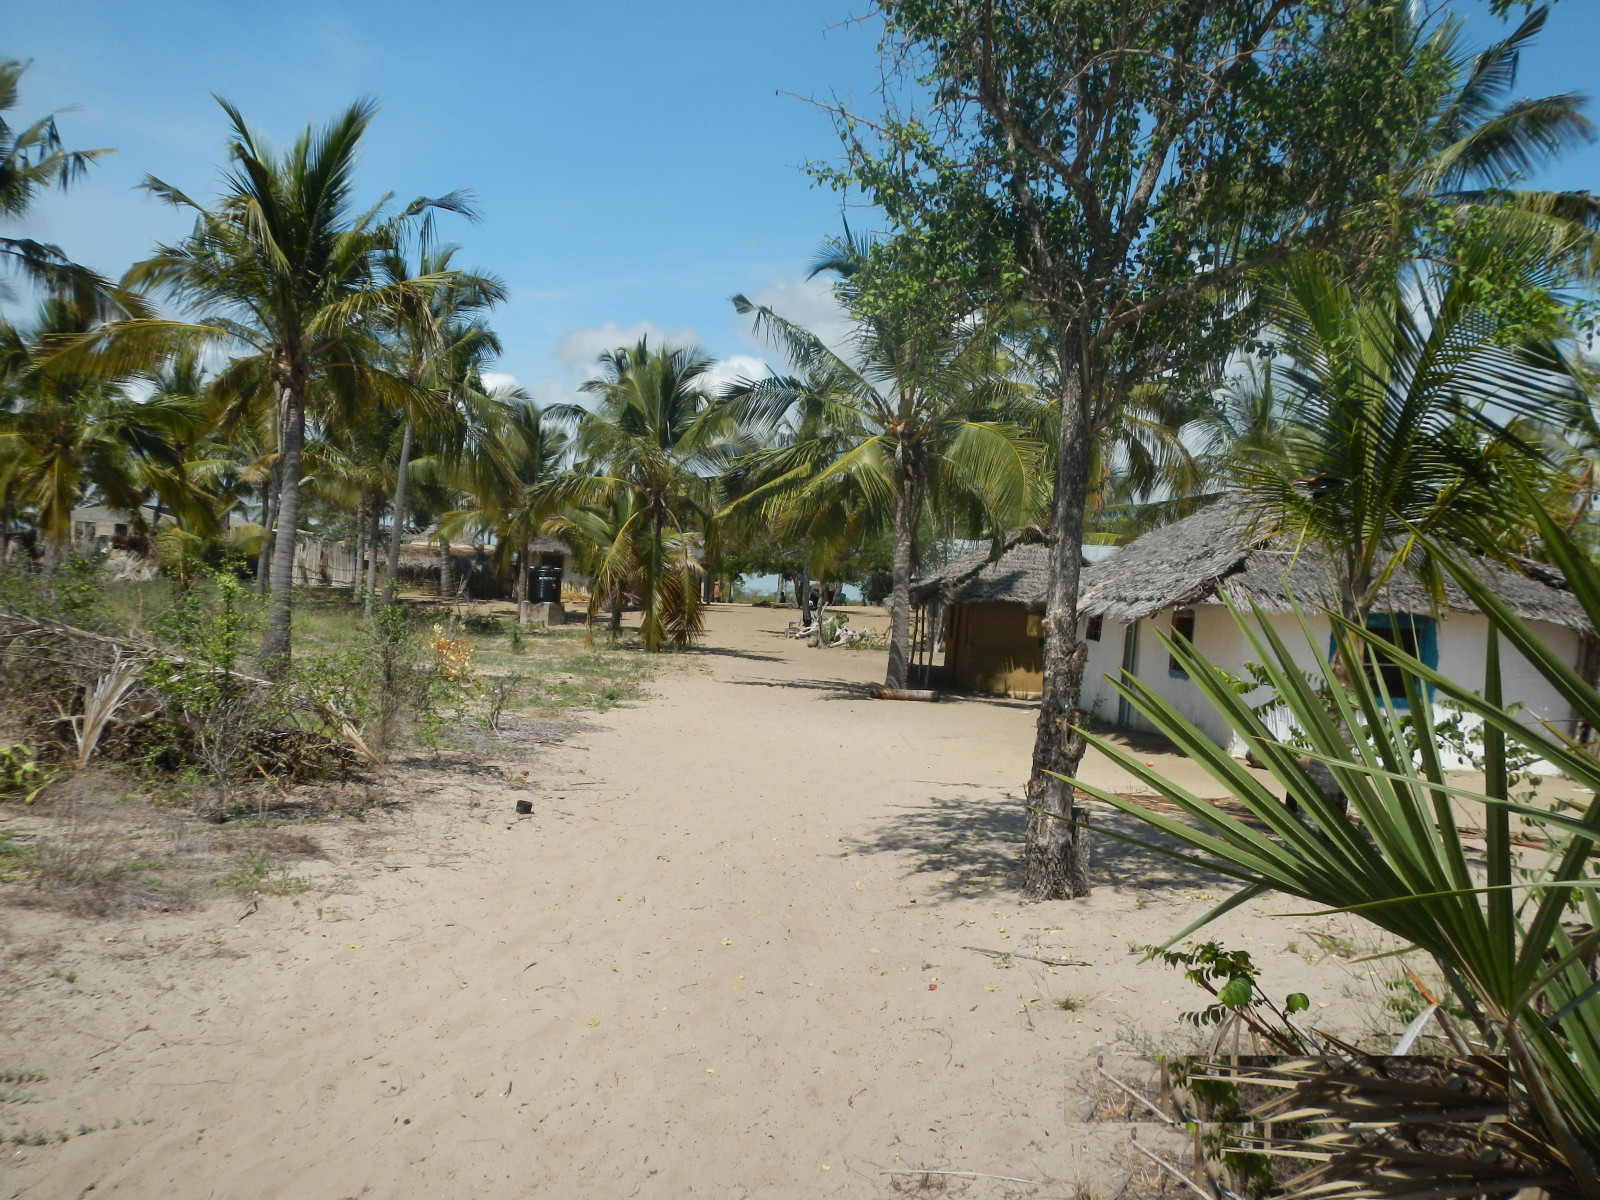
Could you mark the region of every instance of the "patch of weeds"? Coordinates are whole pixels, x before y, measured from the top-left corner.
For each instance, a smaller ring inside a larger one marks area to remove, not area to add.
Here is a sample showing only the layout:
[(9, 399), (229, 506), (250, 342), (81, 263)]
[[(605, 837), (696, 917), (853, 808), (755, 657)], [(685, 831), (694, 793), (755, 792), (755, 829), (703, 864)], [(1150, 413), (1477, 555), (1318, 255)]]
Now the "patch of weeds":
[(309, 878), (293, 875), (288, 864), (278, 863), (267, 850), (255, 850), (238, 856), (233, 862), (229, 871), (216, 879), (217, 886), (240, 895), (255, 892), (278, 896), (302, 893), (315, 886)]
[(1324, 952), (1324, 957), (1331, 956), (1344, 959), (1353, 958), (1356, 952), (1354, 942), (1352, 938), (1313, 931), (1308, 931), (1310, 937)]
[(58, 775), (56, 768), (40, 763), (32, 749), (19, 743), (0, 748), (0, 797), (19, 800), (26, 805), (31, 805), (37, 797)]
[(75, 1136), (82, 1136), (108, 1129), (119, 1129), (125, 1126), (141, 1126), (153, 1124), (153, 1117), (128, 1120), (118, 1119), (111, 1123), (94, 1126), (80, 1124), (75, 1132), (63, 1129), (52, 1131), (41, 1130), (35, 1131), (22, 1130), (0, 1136), (0, 1140), (18, 1146), (43, 1146), (53, 1143), (65, 1143)]
[(7, 1069), (0, 1069), (0, 1084), (23, 1084), (46, 1082), (47, 1076), (43, 1071)]
[(1052, 1001), (1054, 1007), (1065, 1012), (1075, 1012), (1081, 1010), (1087, 1002), (1082, 998), (1068, 995), (1058, 998)]
[(76, 984), (77, 974), (75, 971), (63, 971), (62, 969), (53, 967), (48, 973), (49, 978), (59, 979), (69, 984)]
[(30, 841), (17, 841), (15, 831), (0, 831), (0, 882), (31, 874), (31, 866), (38, 853), (37, 845)]

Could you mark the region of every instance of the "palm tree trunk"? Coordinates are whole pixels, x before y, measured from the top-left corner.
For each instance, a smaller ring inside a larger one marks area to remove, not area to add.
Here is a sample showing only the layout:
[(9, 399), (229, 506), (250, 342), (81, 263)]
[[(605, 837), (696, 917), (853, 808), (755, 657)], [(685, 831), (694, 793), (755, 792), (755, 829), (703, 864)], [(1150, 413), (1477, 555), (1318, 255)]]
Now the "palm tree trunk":
[(623, 588), (619, 585), (612, 593), (610, 600), (610, 628), (611, 641), (614, 646), (620, 637), (622, 626), (623, 596)]
[(518, 624), (524, 624), (527, 618), (528, 574), (530, 568), (531, 552), (530, 542), (523, 542), (520, 548), (516, 581), (514, 591)]
[(809, 569), (805, 561), (806, 546), (802, 543), (802, 560), (796, 584), (796, 600), (800, 615), (800, 622), (802, 629), (810, 624), (810, 584)]
[(366, 581), (364, 591), (364, 616), (369, 619), (372, 617), (375, 594), (377, 589), (378, 563), (378, 547), (381, 527), (380, 522), (383, 507), (381, 493), (375, 489), (370, 497), (369, 532), (368, 542), (369, 552), (369, 560), (366, 567)]
[(282, 479), (277, 512), (277, 532), (273, 546), (268, 610), (260, 657), (262, 667), (283, 669), (291, 653), (291, 594), (297, 537), (299, 487), (304, 430), (302, 399), (291, 387), (282, 392), (285, 413), (282, 461)]
[(367, 492), (363, 488), (358, 495), (358, 505), (355, 522), (356, 543), (351, 585), (353, 601), (360, 597), (362, 592), (362, 579), (365, 560), (366, 546), (365, 542), (366, 528), (365, 518), (368, 502)]
[(1044, 624), (1044, 678), (1031, 773), (1027, 789), (1029, 811), (1023, 885), (1024, 894), (1035, 900), (1083, 897), (1090, 892), (1087, 831), (1072, 823), (1076, 818), (1073, 786), (1055, 776), (1074, 777), (1086, 746), (1072, 727), (1081, 722), (1080, 698), (1086, 651), (1077, 636), (1077, 607), (1082, 546), (1091, 463), (1091, 424), (1084, 380), (1079, 328), (1069, 323), (1060, 332), (1060, 377), (1062, 381), (1060, 442), (1053, 508), (1050, 580)]
[(385, 583), (386, 599), (394, 600), (397, 585), (399, 558), (403, 524), (406, 511), (406, 493), (408, 469), (414, 440), (414, 419), (408, 416), (404, 429), (398, 466), (392, 515), (392, 526)]
[(270, 566), (273, 541), (273, 526), (275, 514), (276, 495), (279, 487), (280, 470), (275, 466), (264, 488), (262, 503), (262, 518), (263, 540), (258, 556), (256, 575), (256, 590), (258, 595), (265, 595), (268, 589)]
[(915, 524), (915, 480), (908, 474), (901, 480), (895, 496), (894, 513), (892, 570), (893, 584), (889, 600), (890, 640), (885, 686), (891, 689), (904, 689), (907, 685), (909, 661), (909, 593), (912, 564), (912, 542)]

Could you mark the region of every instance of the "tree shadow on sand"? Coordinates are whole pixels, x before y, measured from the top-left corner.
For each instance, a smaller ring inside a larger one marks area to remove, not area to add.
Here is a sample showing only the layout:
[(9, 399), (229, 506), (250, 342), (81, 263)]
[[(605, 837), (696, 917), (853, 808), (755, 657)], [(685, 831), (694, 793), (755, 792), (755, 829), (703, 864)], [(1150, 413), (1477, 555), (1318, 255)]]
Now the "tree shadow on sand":
[[(954, 899), (1018, 894), (1027, 813), (1017, 793), (979, 795), (970, 793), (953, 796), (933, 796), (925, 803), (903, 805), (888, 812), (871, 835), (854, 845), (858, 852), (901, 854), (906, 858), (910, 875), (935, 878), (942, 898)], [(1127, 885), (1156, 889), (1228, 886), (1224, 877), (1195, 868), (1159, 852), (1111, 836), (1106, 829), (1156, 845), (1182, 849), (1180, 843), (1157, 830), (1097, 803), (1089, 806), (1091, 824), (1098, 830), (1091, 835), (1091, 872), (1096, 885)]]
[(804, 690), (819, 693), (816, 698), (826, 700), (869, 700), (870, 685), (840, 680), (811, 679), (801, 680), (774, 680), (753, 678), (726, 681), (735, 686)]
[(740, 659), (757, 662), (778, 663), (787, 661), (781, 656), (734, 649), (728, 647), (701, 645), (695, 645), (685, 648), (684, 653), (693, 656), (711, 656)]

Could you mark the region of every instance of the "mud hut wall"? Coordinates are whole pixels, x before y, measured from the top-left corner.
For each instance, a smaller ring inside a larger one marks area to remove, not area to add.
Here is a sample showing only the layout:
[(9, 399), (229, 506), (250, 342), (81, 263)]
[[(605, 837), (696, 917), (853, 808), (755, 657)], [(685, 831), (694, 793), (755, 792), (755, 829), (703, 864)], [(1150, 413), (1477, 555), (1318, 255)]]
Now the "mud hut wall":
[(1042, 640), (1037, 632), (1029, 633), (1030, 617), (1037, 617), (1020, 603), (957, 604), (951, 608), (946, 645), (946, 671), (959, 689), (1022, 698), (1036, 698), (1042, 693), (1043, 671)]

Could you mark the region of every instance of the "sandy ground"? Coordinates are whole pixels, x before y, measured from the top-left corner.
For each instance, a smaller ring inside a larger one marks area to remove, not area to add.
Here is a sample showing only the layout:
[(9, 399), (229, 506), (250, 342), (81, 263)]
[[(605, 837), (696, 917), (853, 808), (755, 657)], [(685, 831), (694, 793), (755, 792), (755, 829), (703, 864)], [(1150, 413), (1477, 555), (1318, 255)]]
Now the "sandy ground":
[[(1221, 891), (1213, 881), (1175, 875), (1163, 860), (1105, 839), (1095, 849), (1100, 888), (1087, 901), (1019, 905), (1014, 886), (1033, 706), (1000, 701), (870, 702), (882, 654), (812, 649), (778, 636), (790, 613), (719, 606), (706, 647), (667, 666), (645, 703), (595, 718), (565, 746), (503, 759), (510, 777), (412, 764), (397, 779), (410, 808), (355, 829), (322, 826), (331, 891), (213, 905), (202, 912), (108, 923), (10, 911), (0, 1068), (43, 1072), (32, 1102), (5, 1109), (15, 1127), (92, 1131), (58, 1144), (0, 1148), (0, 1196), (166, 1198), (884, 1196), (903, 1190), (914, 1167), (986, 1173), (1034, 1183), (938, 1176), (931, 1185), (972, 1196), (1107, 1196), (1128, 1164), (1128, 1125), (1085, 1122), (1085, 1071), (1095, 1053), (1189, 1046), (1177, 1015), (1204, 999), (1176, 970), (1143, 962), (1128, 947), (1175, 934)], [(1257, 951), (1274, 994), (1304, 989), (1324, 1022), (1357, 1021), (1367, 969), (1316, 956), (1298, 921), (1259, 907), (1228, 918), (1226, 943)], [(1089, 761), (1094, 779), (1122, 786), (1107, 763)], [(516, 799), (533, 799), (532, 818), (514, 816)]]

